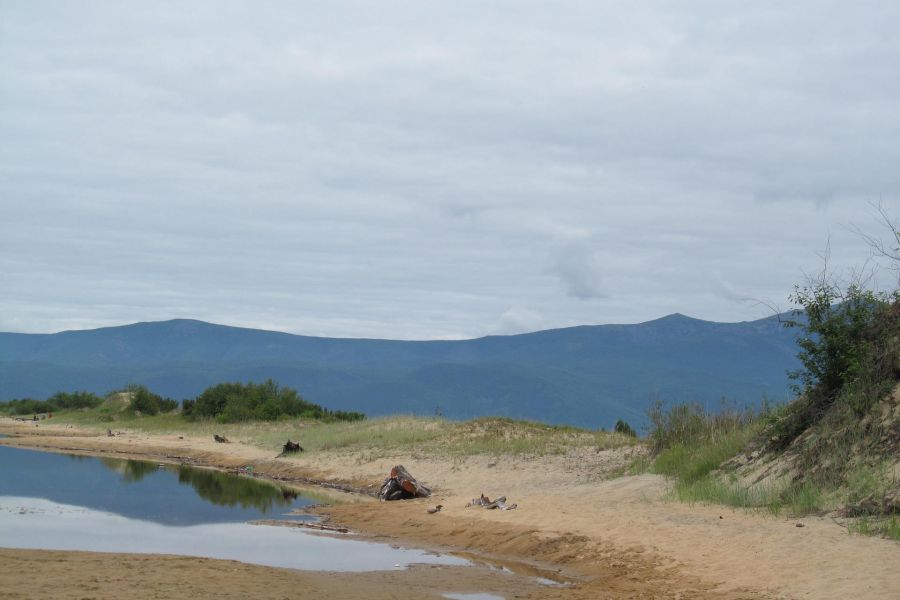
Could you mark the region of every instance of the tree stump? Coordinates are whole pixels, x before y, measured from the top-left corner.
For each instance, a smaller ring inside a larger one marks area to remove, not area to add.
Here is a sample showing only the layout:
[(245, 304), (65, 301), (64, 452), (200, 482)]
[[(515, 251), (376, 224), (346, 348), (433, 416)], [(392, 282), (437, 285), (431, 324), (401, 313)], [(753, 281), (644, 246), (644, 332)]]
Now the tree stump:
[(417, 482), (415, 478), (401, 465), (397, 465), (391, 471), (390, 475), (384, 482), (379, 494), (379, 498), (389, 501), (422, 497), (429, 497), (432, 491), (427, 487)]

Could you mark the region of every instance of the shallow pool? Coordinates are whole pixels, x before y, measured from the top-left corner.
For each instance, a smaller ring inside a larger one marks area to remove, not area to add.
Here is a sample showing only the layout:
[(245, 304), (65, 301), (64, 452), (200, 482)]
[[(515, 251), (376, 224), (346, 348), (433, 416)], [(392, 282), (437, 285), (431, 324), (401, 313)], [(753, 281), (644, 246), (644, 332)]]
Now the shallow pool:
[(109, 512), (132, 518), (174, 525), (188, 525), (222, 522), (239, 522), (265, 518), (310, 518), (289, 516), (289, 512), (315, 502), (292, 491), (245, 476), (237, 476), (207, 469), (175, 465), (161, 465), (152, 462), (48, 453), (0, 446), (0, 468), (4, 469), (0, 482), (0, 496), (32, 497)]
[(246, 521), (262, 518), (308, 519), (312, 517), (288, 515), (291, 510), (313, 503), (312, 499), (252, 478), (189, 467), (163, 466), (148, 462), (54, 454), (0, 446), (0, 547), (15, 548), (173, 554), (238, 560), (243, 562), (296, 569), (348, 571), (392, 569), (413, 563), (468, 564), (464, 559), (360, 541), (350, 536), (322, 536), (296, 528), (251, 524)]

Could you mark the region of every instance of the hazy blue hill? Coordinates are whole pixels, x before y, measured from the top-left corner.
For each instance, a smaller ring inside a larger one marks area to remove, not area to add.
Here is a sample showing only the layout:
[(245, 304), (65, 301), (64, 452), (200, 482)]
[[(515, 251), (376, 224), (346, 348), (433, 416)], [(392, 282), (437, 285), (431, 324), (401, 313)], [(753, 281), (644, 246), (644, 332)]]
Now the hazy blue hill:
[(586, 326), (459, 341), (409, 341), (321, 338), (217, 325), (191, 320), (176, 320), (53, 334), (0, 333), (0, 398), (45, 397), (59, 390), (84, 389), (102, 393), (135, 381), (174, 398), (192, 397), (211, 384), (229, 380), (262, 380), (269, 377), (296, 388), (309, 400), (334, 408), (363, 411), (371, 415), (405, 412), (463, 417), (496, 414), (592, 426), (610, 426), (618, 417), (640, 422), (649, 403), (656, 398), (716, 403), (723, 396), (741, 403), (758, 402), (764, 394), (783, 399), (787, 392), (786, 370), (797, 367), (794, 333), (783, 328), (775, 318), (739, 323), (713, 323), (676, 314), (642, 324)]

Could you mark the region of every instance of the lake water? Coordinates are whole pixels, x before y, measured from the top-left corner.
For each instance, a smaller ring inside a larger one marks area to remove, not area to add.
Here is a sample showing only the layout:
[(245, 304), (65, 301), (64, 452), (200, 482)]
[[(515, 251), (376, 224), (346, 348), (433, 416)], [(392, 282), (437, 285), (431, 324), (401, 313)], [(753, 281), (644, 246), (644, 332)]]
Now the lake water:
[(351, 536), (330, 537), (312, 534), (296, 528), (248, 524), (252, 519), (311, 519), (304, 515), (290, 515), (291, 511), (313, 503), (311, 499), (282, 488), (247, 477), (184, 466), (162, 466), (148, 462), (36, 452), (0, 445), (0, 547), (17, 548), (175, 554), (238, 560), (244, 562), (297, 569), (351, 571), (390, 569), (414, 563), (469, 564), (464, 559), (354, 540)]

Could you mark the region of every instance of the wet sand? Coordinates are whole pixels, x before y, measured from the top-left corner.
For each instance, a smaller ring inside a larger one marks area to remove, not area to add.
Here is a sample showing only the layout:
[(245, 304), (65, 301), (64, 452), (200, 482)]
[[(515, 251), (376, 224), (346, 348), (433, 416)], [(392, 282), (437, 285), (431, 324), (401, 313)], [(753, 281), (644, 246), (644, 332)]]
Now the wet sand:
[(399, 598), (414, 590), (415, 598), (440, 599), (445, 592), (502, 594), (506, 598), (533, 597), (540, 592), (538, 584), (483, 568), (419, 566), (401, 570), (354, 573), (307, 572), (265, 567), (230, 561), (160, 555), (115, 554), (0, 549), (0, 597), (12, 600), (65, 600), (146, 599), (195, 600), (199, 598), (281, 600), (312, 599), (354, 600), (371, 598), (375, 600)]
[[(498, 566), (508, 566), (521, 575), (515, 578), (496, 569), (416, 568), (407, 571), (342, 575), (286, 571), (223, 561), (135, 555), (89, 555), (104, 577), (123, 576), (120, 562), (147, 565), (145, 574), (116, 591), (110, 579), (95, 584), (92, 594), (53, 597), (114, 598), (126, 588), (162, 590), (142, 597), (181, 597), (163, 590), (196, 571), (191, 598), (225, 597), (217, 572), (231, 570), (257, 581), (259, 588), (240, 597), (274, 598), (349, 597), (359, 598), (440, 597), (443, 592), (491, 592), (509, 598), (697, 598), (724, 599), (751, 598), (895, 599), (900, 593), (900, 543), (849, 534), (844, 526), (826, 518), (788, 519), (712, 506), (692, 506), (666, 501), (666, 481), (651, 475), (606, 480), (604, 476), (627, 462), (629, 449), (599, 452), (581, 449), (568, 455), (500, 461), (483, 457), (441, 460), (394, 456), (373, 460), (350, 453), (326, 452), (275, 459), (270, 451), (239, 443), (216, 444), (210, 439), (130, 433), (114, 438), (42, 425), (39, 429), (0, 421), (0, 431), (23, 435), (0, 442), (19, 446), (207, 465), (229, 470), (253, 464), (255, 474), (285, 481), (320, 480), (336, 487), (374, 491), (393, 464), (402, 463), (417, 477), (435, 488), (434, 498), (383, 504), (366, 495), (329, 490), (343, 502), (320, 510), (325, 517), (375, 540), (465, 553)], [(72, 576), (90, 586), (78, 564), (82, 554), (3, 550), (0, 559), (21, 560), (23, 570), (0, 569), (0, 590), (15, 590), (21, 598), (49, 597), (17, 578), (52, 561), (54, 572), (48, 578), (62, 586)], [(464, 507), (467, 500), (483, 492), (492, 497), (505, 495), (520, 508), (506, 512)], [(537, 586), (531, 574), (570, 581), (567, 588)], [(439, 503), (446, 508), (437, 514), (428, 514), (425, 509)], [(269, 580), (285, 582), (285, 597)], [(190, 566), (174, 569), (179, 560)]]

